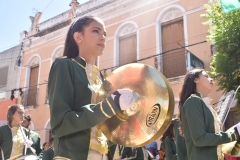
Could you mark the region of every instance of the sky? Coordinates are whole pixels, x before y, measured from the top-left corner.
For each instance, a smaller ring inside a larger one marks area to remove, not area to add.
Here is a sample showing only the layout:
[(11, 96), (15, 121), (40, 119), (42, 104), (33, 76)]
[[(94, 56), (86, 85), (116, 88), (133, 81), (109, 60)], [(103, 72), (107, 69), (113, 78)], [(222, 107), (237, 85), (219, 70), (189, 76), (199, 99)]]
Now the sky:
[[(60, 14), (70, 9), (69, 2), (70, 4), (71, 0), (0, 0), (0, 52), (1, 52), (17, 45), (20, 44), (20, 33), (25, 30), (25, 31), (29, 31), (29, 30), (31, 26), (31, 21), (29, 17), (29, 16), (33, 16), (34, 17), (37, 12), (42, 12), (42, 14), (41, 18), (39, 22), (40, 23)], [(78, 0), (78, 1), (81, 5), (89, 0)]]

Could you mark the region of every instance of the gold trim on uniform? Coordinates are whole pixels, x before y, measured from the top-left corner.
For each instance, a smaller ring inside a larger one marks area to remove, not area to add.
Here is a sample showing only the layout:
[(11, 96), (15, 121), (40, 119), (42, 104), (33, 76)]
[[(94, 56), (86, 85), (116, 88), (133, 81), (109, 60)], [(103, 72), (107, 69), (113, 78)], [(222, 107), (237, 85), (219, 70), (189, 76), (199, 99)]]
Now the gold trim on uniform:
[(237, 141), (237, 137), (235, 133), (234, 132), (235, 140), (236, 141)]
[(100, 142), (100, 144), (97, 144), (93, 142), (91, 142), (90, 147), (92, 149), (100, 153), (101, 154), (107, 154), (108, 152), (108, 147), (103, 146)]
[(66, 56), (62, 56), (60, 57), (55, 58), (57, 59), (66, 59), (68, 57)]
[(53, 160), (72, 160), (70, 159), (65, 157), (57, 156), (58, 157), (54, 157)]
[(76, 62), (76, 63), (82, 67), (82, 68), (86, 70), (86, 68), (75, 60), (75, 59), (72, 58), (72, 61)]
[(100, 102), (100, 109), (102, 112), (107, 118), (111, 118), (111, 115), (110, 117), (107, 113), (106, 115), (106, 111), (105, 113), (102, 106), (102, 102)]
[(110, 103), (106, 97), (106, 101), (112, 111), (115, 116), (116, 114), (116, 113), (113, 108), (111, 104)]
[(230, 140), (232, 143), (232, 133), (230, 136)]

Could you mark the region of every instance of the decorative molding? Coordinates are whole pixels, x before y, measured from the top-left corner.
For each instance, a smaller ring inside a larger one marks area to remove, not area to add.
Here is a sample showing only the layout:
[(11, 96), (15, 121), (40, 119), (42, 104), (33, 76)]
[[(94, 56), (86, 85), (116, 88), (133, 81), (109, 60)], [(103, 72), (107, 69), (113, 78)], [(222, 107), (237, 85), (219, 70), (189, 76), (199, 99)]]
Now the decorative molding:
[(120, 37), (126, 35), (130, 34), (131, 33), (136, 32), (137, 28), (132, 24), (128, 24), (123, 27), (125, 28), (122, 28), (119, 35)]
[(48, 119), (45, 124), (44, 129), (44, 130), (48, 130), (51, 129), (50, 123), (50, 119)]
[(63, 49), (65, 48), (59, 48), (56, 52), (54, 58), (55, 59), (59, 57), (63, 56)]
[(47, 58), (41, 61), (39, 62), (41, 63), (46, 62), (51, 60), (51, 58)]
[(161, 21), (161, 23), (169, 21), (183, 16), (183, 13), (178, 9), (172, 9), (168, 11), (163, 17)]
[(40, 63), (40, 61), (39, 56), (38, 58), (37, 56), (33, 58), (28, 64), (28, 66), (32, 66), (36, 65)]
[[(61, 38), (62, 37), (66, 36), (67, 30), (68, 30), (68, 26), (66, 27), (65, 27), (59, 30), (53, 32), (41, 37), (33, 37), (29, 39), (24, 40), (24, 50), (29, 50), (27, 49), (33, 48), (38, 45), (45, 43), (50, 40), (53, 39)], [(27, 54), (35, 52), (38, 49), (33, 49), (31, 51), (27, 51), (26, 53), (23, 54)]]
[[(114, 8), (110, 10), (105, 12), (108, 14), (104, 16), (98, 15), (100, 17), (104, 20), (106, 27), (110, 27), (111, 26), (122, 22), (130, 19), (131, 18), (150, 12), (163, 7), (165, 6), (173, 3), (178, 1), (180, 0), (158, 0), (152, 1), (140, 0), (136, 2), (131, 4), (132, 3), (128, 2), (132, 5), (123, 5), (123, 6), (115, 4), (113, 7), (115, 7), (115, 10)], [(111, 13), (110, 14), (111, 10), (112, 10), (114, 11), (111, 11), (116, 13), (117, 14)], [(154, 3), (154, 5), (151, 5), (151, 3)], [(137, 0), (133, 0), (131, 1), (135, 1)], [(151, 6), (155, 6), (154, 8)], [(122, 10), (118, 9), (121, 8)], [(109, 8), (111, 8), (110, 6)], [(117, 11), (119, 12), (116, 12)], [(111, 16), (108, 16), (109, 15)]]

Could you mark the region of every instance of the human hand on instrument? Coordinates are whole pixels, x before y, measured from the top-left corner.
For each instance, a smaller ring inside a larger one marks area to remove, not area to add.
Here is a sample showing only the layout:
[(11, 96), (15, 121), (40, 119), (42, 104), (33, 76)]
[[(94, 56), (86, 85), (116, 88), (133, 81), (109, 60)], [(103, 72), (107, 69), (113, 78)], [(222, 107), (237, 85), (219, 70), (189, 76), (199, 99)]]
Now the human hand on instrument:
[(24, 146), (25, 144), (27, 148), (30, 148), (33, 143), (34, 142), (28, 139), (24, 142)]
[(133, 105), (136, 100), (134, 97), (133, 93), (130, 89), (126, 88), (122, 89), (119, 89), (113, 93), (111, 95), (112, 99), (114, 100), (115, 104), (119, 106), (121, 110), (125, 110), (129, 108)]

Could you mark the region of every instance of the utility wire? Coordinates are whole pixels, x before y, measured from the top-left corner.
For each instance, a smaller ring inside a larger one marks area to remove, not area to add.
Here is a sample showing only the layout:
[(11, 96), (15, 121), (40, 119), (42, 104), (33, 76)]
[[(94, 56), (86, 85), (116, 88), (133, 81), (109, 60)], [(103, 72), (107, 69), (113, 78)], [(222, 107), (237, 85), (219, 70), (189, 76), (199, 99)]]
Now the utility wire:
[[(155, 55), (150, 56), (140, 59), (136, 61), (130, 62), (133, 63), (134, 63), (145, 60), (161, 55), (165, 54), (169, 52), (181, 49), (192, 46), (200, 44), (207, 42), (208, 41), (200, 41), (202, 42), (195, 43), (190, 45), (177, 48), (166, 51)], [(15, 89), (3, 91), (0, 92), (1, 93), (12, 91), (12, 92), (14, 91), (12, 90), (17, 91), (20, 89), (28, 88), (40, 85), (48, 84), (46, 83), (40, 83), (42, 84), (38, 84), (30, 86), (23, 87), (16, 89)], [(113, 69), (119, 67), (121, 66), (115, 66), (114, 67), (106, 68), (99, 71), (107, 71), (109, 69)], [(124, 64), (124, 66), (125, 65), (127, 64)], [(130, 63), (126, 63), (128, 64)], [(123, 66), (122, 64), (121, 67), (122, 66)]]
[[(169, 52), (181, 49), (192, 46), (207, 42), (206, 40), (201, 42), (196, 43), (186, 46), (185, 46), (178, 48), (172, 49), (161, 53), (146, 57), (135, 61), (131, 62), (130, 63), (134, 63), (148, 59), (158, 56), (165, 54)], [(108, 68), (103, 69), (100, 71), (105, 71), (109, 69), (113, 69), (127, 64), (123, 64), (124, 65), (110, 67)], [(128, 62), (127, 65), (128, 64), (129, 64)]]

